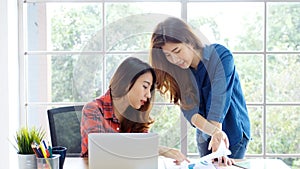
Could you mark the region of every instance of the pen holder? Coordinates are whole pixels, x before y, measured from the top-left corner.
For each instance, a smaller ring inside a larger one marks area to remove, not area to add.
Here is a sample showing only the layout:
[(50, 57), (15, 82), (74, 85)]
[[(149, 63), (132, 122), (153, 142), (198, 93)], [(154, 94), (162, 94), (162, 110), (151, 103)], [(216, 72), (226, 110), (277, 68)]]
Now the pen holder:
[(59, 159), (60, 155), (58, 154), (53, 155), (51, 158), (36, 158), (37, 162), (37, 169), (59, 169)]
[(52, 153), (55, 154), (59, 154), (60, 156), (59, 165), (59, 169), (63, 169), (63, 166), (65, 159), (67, 148), (63, 146), (54, 146), (52, 149)]

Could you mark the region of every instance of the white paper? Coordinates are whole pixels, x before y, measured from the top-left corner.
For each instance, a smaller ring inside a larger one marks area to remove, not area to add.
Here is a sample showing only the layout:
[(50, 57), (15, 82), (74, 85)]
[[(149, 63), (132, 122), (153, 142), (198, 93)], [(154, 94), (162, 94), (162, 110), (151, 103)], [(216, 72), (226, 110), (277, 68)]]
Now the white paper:
[(231, 151), (230, 150), (226, 148), (225, 143), (226, 142), (222, 141), (217, 151), (207, 155), (200, 158), (200, 161), (210, 161), (216, 158), (223, 157), (221, 156), (226, 156), (231, 154)]
[(182, 165), (176, 165), (173, 163), (173, 159), (169, 159), (161, 157), (163, 162), (160, 166), (159, 169), (189, 169), (189, 167), (195, 169), (216, 169), (216, 168), (212, 162), (213, 159), (218, 158), (224, 156), (230, 155), (231, 154), (230, 150), (227, 149), (224, 142), (221, 142), (220, 146), (217, 151), (207, 155), (199, 159), (192, 159), (190, 163), (188, 163), (185, 161), (180, 164)]

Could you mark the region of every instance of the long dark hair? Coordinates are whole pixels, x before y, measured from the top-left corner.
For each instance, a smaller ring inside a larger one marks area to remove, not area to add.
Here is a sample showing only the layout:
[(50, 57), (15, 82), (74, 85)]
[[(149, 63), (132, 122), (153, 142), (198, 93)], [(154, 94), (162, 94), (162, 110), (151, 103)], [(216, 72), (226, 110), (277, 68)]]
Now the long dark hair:
[(150, 49), (150, 62), (151, 66), (155, 69), (157, 76), (157, 88), (160, 92), (162, 94), (169, 92), (170, 97), (170, 101), (176, 104), (180, 104), (183, 109), (190, 109), (195, 106), (195, 104), (199, 103), (198, 92), (197, 85), (193, 76), (189, 69), (183, 69), (171, 63), (167, 60), (165, 55), (162, 50), (162, 47), (167, 43), (182, 43), (187, 44), (192, 46), (195, 51), (201, 53), (203, 48), (203, 46), (200, 40), (196, 34), (192, 31), (191, 27), (182, 20), (174, 17), (170, 17), (165, 20), (159, 23), (156, 27), (152, 35)]
[(138, 111), (130, 106), (127, 107), (125, 111), (121, 113), (122, 117), (121, 122), (121, 127), (120, 132), (128, 132), (126, 131), (134, 132), (144, 132), (149, 129), (150, 125), (155, 121), (150, 117), (150, 112), (152, 108), (152, 104), (154, 99), (155, 86), (156, 80), (156, 75), (154, 70), (148, 63), (144, 62), (137, 58), (133, 57), (129, 57), (122, 62), (117, 69), (114, 74), (110, 82), (109, 86), (111, 93), (112, 98), (120, 98), (126, 95), (130, 90), (138, 78), (142, 75), (148, 72), (152, 74), (153, 79), (153, 83), (150, 90), (152, 98), (147, 99), (147, 101)]

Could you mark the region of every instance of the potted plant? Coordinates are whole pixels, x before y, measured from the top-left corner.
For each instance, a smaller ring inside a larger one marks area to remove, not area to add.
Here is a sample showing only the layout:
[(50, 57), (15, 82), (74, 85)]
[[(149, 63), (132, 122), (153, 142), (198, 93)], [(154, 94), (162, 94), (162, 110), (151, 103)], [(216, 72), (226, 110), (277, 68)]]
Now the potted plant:
[(33, 150), (31, 146), (32, 143), (35, 142), (40, 145), (40, 141), (43, 140), (46, 134), (46, 132), (40, 128), (38, 129), (34, 127), (30, 128), (26, 127), (21, 127), (16, 133), (15, 139), (17, 146), (18, 155), (19, 161), (19, 168), (22, 169), (36, 169), (36, 157)]

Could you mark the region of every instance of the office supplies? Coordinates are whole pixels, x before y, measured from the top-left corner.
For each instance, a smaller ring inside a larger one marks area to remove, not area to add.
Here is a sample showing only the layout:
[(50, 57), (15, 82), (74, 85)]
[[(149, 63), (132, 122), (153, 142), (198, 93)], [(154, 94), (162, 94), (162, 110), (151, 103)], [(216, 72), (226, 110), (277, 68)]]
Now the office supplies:
[(47, 149), (48, 147), (46, 144), (45, 140), (43, 140), (42, 139), (41, 144), (43, 144), (44, 148)]
[(42, 143), (40, 143), (39, 148), (40, 148), (44, 158), (48, 158), (47, 155), (47, 153), (44, 146), (43, 147)]
[(50, 154), (50, 158), (52, 158), (52, 153), (53, 155), (52, 151), (52, 147), (49, 142), (48, 140), (48, 149)]
[(37, 147), (36, 143), (34, 142), (32, 142), (31, 147), (33, 150), (37, 158), (39, 158), (43, 156)]
[(60, 155), (58, 154), (54, 154), (52, 158), (36, 158), (37, 164), (37, 169), (59, 169), (59, 159)]
[(113, 169), (158, 169), (158, 135), (154, 133), (90, 133), (88, 136), (89, 169)]
[(49, 151), (48, 147), (45, 140), (42, 140), (40, 143), (40, 147), (43, 147), (41, 148), (45, 153), (47, 158), (50, 158), (51, 156), (51, 155)]

